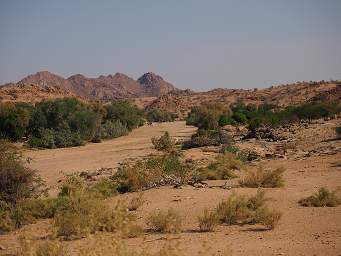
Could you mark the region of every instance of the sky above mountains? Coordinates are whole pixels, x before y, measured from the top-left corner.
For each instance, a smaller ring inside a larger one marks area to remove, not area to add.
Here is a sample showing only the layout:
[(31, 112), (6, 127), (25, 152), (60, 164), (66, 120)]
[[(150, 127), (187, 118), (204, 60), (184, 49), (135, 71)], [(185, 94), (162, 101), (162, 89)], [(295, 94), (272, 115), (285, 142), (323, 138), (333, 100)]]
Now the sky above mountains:
[(144, 0), (83, 1), (67, 0), (52, 1), (42, 0), (21, 1), (15, 0), (2, 0), (0, 6), (0, 83), (15, 82), (27, 75), (42, 70), (47, 70), (65, 77), (77, 73), (92, 77), (104, 74), (124, 73), (135, 79), (142, 73), (153, 71), (180, 88), (189, 88), (200, 91), (218, 87), (227, 88), (242, 88), (265, 87), (275, 84), (307, 80), (341, 79), (341, 0), (284, 0), (280, 1), (262, 0), (256, 1), (192, 0), (174, 1)]

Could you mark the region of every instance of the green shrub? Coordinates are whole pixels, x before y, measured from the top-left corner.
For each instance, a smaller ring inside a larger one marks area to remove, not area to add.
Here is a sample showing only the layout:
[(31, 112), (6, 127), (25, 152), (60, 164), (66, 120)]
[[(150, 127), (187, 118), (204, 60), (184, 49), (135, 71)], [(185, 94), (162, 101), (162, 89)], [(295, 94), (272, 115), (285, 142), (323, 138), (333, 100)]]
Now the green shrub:
[(117, 194), (117, 188), (115, 184), (112, 180), (108, 179), (102, 179), (90, 188), (90, 190), (94, 191), (98, 193), (99, 193), (105, 197), (111, 197)]
[(184, 163), (177, 154), (164, 154), (166, 155), (149, 157), (148, 158), (131, 163), (124, 163), (119, 167), (117, 172), (112, 176), (112, 180), (114, 181), (117, 186), (117, 190), (122, 193), (128, 192), (137, 191), (144, 189), (150, 188), (163, 182), (168, 178), (174, 179), (181, 183), (185, 182), (188, 177), (190, 169), (190, 166)]
[(28, 105), (28, 107), (24, 107), (18, 104), (4, 103), (0, 103), (0, 138), (7, 139), (14, 141), (20, 140), (26, 133), (30, 118), (30, 109)]
[(313, 195), (306, 198), (299, 200), (299, 204), (306, 207), (335, 207), (341, 204), (341, 198), (337, 196), (337, 191), (329, 191), (327, 188), (321, 187), (318, 192)]
[(216, 212), (210, 212), (206, 209), (205, 208), (203, 215), (198, 217), (199, 227), (200, 231), (203, 232), (209, 232), (214, 231), (215, 227), (219, 224), (219, 220), (218, 216)]
[(224, 106), (220, 104), (214, 104), (210, 105), (205, 105), (198, 107), (196, 107), (192, 108), (186, 120), (186, 124), (189, 125), (193, 125), (199, 128), (199, 129), (210, 130), (217, 130), (220, 125), (223, 125), (223, 121), (224, 119), (229, 117), (229, 113), (228, 109)]
[(181, 232), (182, 224), (182, 219), (178, 213), (172, 209), (168, 209), (167, 211), (163, 211), (155, 212), (149, 216), (146, 222), (146, 223), (153, 231), (165, 233), (177, 233)]
[(227, 144), (231, 143), (231, 137), (224, 131), (220, 129), (216, 130), (207, 130), (199, 129), (196, 134), (192, 135), (190, 139), (184, 142), (182, 146), (183, 149), (187, 149), (200, 147), (209, 146), (218, 146), (223, 144)]
[(125, 100), (116, 100), (118, 101), (114, 101), (110, 104), (104, 106), (106, 115), (102, 118), (106, 121), (107, 120), (117, 120), (129, 130), (131, 130), (135, 128), (144, 124), (143, 111), (139, 110), (138, 108), (127, 101)]
[(69, 205), (67, 208), (57, 211), (54, 217), (54, 227), (56, 228), (57, 236), (60, 236), (67, 240), (82, 237), (97, 231), (116, 232), (127, 232), (128, 225), (131, 219), (131, 215), (128, 214), (126, 208), (120, 203), (117, 204), (114, 209), (110, 208), (96, 193), (90, 192), (87, 190), (72, 190), (69, 196)]
[(103, 139), (110, 139), (115, 138), (126, 135), (130, 132), (129, 131), (125, 125), (124, 125), (118, 120), (112, 121), (108, 120), (103, 124), (102, 124), (96, 134), (95, 134), (98, 138)]
[(46, 192), (46, 188), (44, 183), (40, 177), (36, 173), (36, 172), (25, 166), (25, 163), (19, 151), (13, 146), (5, 141), (0, 141), (0, 200), (5, 202), (14, 204), (19, 201), (26, 198), (37, 197), (41, 195)]
[(177, 114), (169, 112), (159, 109), (151, 109), (153, 110), (149, 110), (146, 114), (146, 117), (149, 122), (172, 122), (177, 118)]
[(151, 140), (153, 145), (156, 150), (161, 151), (167, 152), (169, 153), (175, 151), (175, 144), (174, 140), (170, 137), (169, 132), (166, 131), (161, 137), (157, 138), (158, 137), (153, 137)]
[(240, 170), (243, 166), (242, 162), (234, 157), (234, 155), (230, 153), (225, 153), (227, 154), (222, 154), (217, 156), (215, 160), (216, 161), (211, 162), (207, 167), (198, 169), (199, 176), (201, 180), (223, 180), (235, 178), (238, 176), (235, 173), (236, 170)]
[(261, 166), (259, 166), (256, 171), (249, 171), (245, 177), (239, 182), (241, 186), (253, 188), (259, 188), (261, 187), (266, 188), (270, 188), (283, 187), (284, 185), (283, 172), (284, 174), (285, 169), (281, 167), (273, 170), (266, 169)]

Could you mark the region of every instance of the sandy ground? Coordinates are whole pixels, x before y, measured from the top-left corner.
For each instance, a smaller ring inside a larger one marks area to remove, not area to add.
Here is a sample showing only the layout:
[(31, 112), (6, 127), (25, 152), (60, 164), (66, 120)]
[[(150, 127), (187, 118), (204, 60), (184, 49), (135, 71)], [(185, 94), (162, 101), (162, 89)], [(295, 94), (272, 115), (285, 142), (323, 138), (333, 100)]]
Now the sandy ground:
[(134, 158), (147, 155), (153, 152), (151, 141), (152, 137), (162, 135), (165, 131), (169, 132), (171, 136), (178, 138), (182, 138), (190, 136), (197, 128), (185, 125), (185, 122), (179, 121), (180, 122), (160, 123), (155, 123), (138, 128), (132, 131), (129, 135), (110, 140), (105, 141), (101, 143), (90, 143), (82, 147), (26, 151), (23, 156), (32, 158), (30, 167), (38, 172), (51, 188), (52, 192), (56, 188), (57, 182), (66, 174), (90, 170), (91, 171), (103, 168), (112, 168), (117, 166), (117, 164), (128, 158)]
[[(267, 195), (272, 198), (271, 205), (283, 212), (283, 216), (278, 226), (272, 231), (265, 230), (259, 225), (231, 226), (219, 225), (215, 232), (203, 233), (198, 231), (197, 216), (202, 214), (205, 208), (214, 209), (217, 204), (231, 194), (232, 190), (217, 188), (196, 188), (189, 186), (185, 186), (180, 189), (165, 187), (145, 191), (143, 196), (147, 201), (136, 213), (141, 224), (151, 212), (160, 209), (173, 208), (179, 212), (184, 219), (184, 232), (170, 237), (175, 241), (180, 242), (180, 247), (186, 250), (185, 255), (198, 255), (198, 251), (202, 250), (204, 243), (210, 252), (203, 255), (221, 255), (226, 248), (230, 249), (234, 255), (341, 255), (341, 206), (330, 208), (307, 208), (299, 206), (297, 201), (316, 192), (319, 187), (324, 186), (332, 190), (341, 185), (341, 153), (301, 157), (293, 157), (264, 160), (262, 164), (270, 168), (284, 166), (286, 170), (284, 175), (286, 182), (283, 188), (266, 189)], [(99, 144), (91, 144), (81, 148), (27, 152), (27, 155), (35, 159), (33, 165), (51, 184), (55, 182), (60, 170), (76, 171), (104, 167), (110, 167), (128, 157), (139, 156), (151, 152), (150, 137), (155, 136), (166, 130), (170, 131), (171, 135), (180, 136), (187, 136), (193, 131), (193, 127), (187, 127), (180, 122), (141, 127), (128, 136)], [(330, 145), (341, 148), (341, 141), (327, 141), (333, 138), (336, 125), (340, 120), (333, 120), (320, 125), (313, 125), (303, 133), (297, 134), (295, 143), (300, 150), (309, 149), (315, 149), (322, 146)], [(16, 237), (24, 231), (34, 232), (43, 236), (46, 232), (48, 221), (40, 221), (35, 224), (27, 226), (10, 234), (0, 236), (0, 244), (9, 249), (17, 246)], [(163, 244), (167, 235), (146, 233), (143, 237), (124, 240), (130, 248), (140, 248), (145, 245), (156, 249)], [(208, 153), (195, 149), (184, 153), (194, 158), (206, 157)], [(235, 188), (234, 192), (246, 194), (256, 193), (257, 189), (243, 188)], [(87, 243), (87, 239), (83, 239), (76, 242), (67, 242), (70, 247), (81, 246)], [(119, 196), (124, 199), (130, 199), (134, 193)], [(211, 181), (210, 184), (223, 184), (225, 181)], [(227, 182), (236, 185), (238, 178)], [(254, 164), (247, 168), (255, 168)]]

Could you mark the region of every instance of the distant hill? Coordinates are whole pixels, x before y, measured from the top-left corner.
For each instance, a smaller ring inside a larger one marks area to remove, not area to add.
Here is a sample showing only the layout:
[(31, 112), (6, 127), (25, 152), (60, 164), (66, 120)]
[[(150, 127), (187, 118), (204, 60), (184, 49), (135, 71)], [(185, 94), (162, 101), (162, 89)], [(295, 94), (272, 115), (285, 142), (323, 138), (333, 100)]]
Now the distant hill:
[(189, 90), (175, 91), (159, 97), (147, 105), (146, 108), (151, 109), (156, 108), (178, 113), (179, 117), (184, 117), (192, 107), (204, 104), (221, 103), (229, 106), (238, 100), (240, 100), (247, 104), (253, 104), (257, 105), (265, 103), (277, 105), (283, 107), (299, 105), (310, 102), (333, 101), (341, 102), (341, 81), (320, 81), (318, 82), (302, 82), (291, 84), (274, 86), (264, 89), (216, 89), (205, 92), (194, 92)]
[(284, 107), (298, 105), (309, 102), (328, 101), (337, 101), (341, 102), (341, 81), (298, 82), (291, 84), (273, 86), (263, 89), (223, 89), (219, 88), (205, 92), (195, 92), (191, 90), (180, 90), (159, 76), (151, 72), (145, 74), (136, 80), (121, 73), (106, 76), (102, 75), (96, 78), (89, 78), (80, 74), (73, 75), (66, 79), (60, 76), (51, 73), (47, 71), (44, 71), (28, 76), (16, 83), (10, 83), (0, 87), (0, 101), (21, 102), (35, 102), (50, 98), (76, 97), (86, 100), (90, 100), (109, 101), (115, 99), (129, 99), (138, 106), (143, 108), (150, 109), (157, 108), (176, 113), (183, 118), (192, 107), (204, 104), (221, 103), (229, 106), (238, 100), (238, 99), (248, 104), (250, 103), (258, 105), (264, 103), (272, 104)]
[[(28, 96), (29, 99), (34, 98), (35, 94), (38, 98), (37, 91), (49, 89), (51, 95), (43, 94), (48, 98), (53, 98), (68, 94), (84, 98), (90, 100), (109, 100), (126, 98), (145, 97), (158, 97), (178, 89), (170, 83), (165, 81), (162, 77), (150, 72), (141, 76), (137, 81), (121, 73), (117, 73), (114, 75), (100, 76), (96, 78), (89, 78), (80, 74), (73, 75), (66, 79), (62, 77), (47, 71), (41, 71), (24, 78), (15, 84), (13, 83), (0, 87), (0, 97), (10, 99), (10, 95), (5, 94), (9, 92), (8, 88), (12, 88), (10, 93), (24, 94)], [(29, 88), (30, 85), (32, 89), (32, 93), (30, 96)], [(43, 95), (38, 93), (39, 97)], [(59, 95), (54, 95), (55, 92)], [(6, 91), (4, 87), (7, 87)]]

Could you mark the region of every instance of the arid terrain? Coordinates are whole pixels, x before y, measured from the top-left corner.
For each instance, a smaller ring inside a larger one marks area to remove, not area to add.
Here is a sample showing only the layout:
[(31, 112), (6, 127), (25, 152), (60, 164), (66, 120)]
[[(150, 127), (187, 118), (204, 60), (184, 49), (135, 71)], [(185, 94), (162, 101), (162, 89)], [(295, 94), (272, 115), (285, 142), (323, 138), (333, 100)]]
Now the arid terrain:
[[(284, 214), (275, 230), (267, 230), (257, 225), (229, 226), (219, 225), (215, 231), (206, 233), (199, 232), (197, 218), (205, 208), (214, 209), (221, 200), (225, 199), (234, 191), (247, 195), (255, 194), (258, 189), (237, 187), (238, 178), (226, 181), (208, 181), (205, 187), (182, 186), (178, 188), (167, 186), (147, 190), (142, 193), (147, 202), (137, 210), (138, 221), (143, 225), (146, 217), (154, 210), (172, 208), (178, 211), (184, 219), (183, 232), (171, 235), (147, 232), (141, 237), (124, 239), (129, 248), (138, 250), (142, 247), (159, 248), (167, 239), (177, 243), (185, 251), (185, 255), (197, 255), (205, 250), (204, 255), (222, 255), (224, 250), (229, 249), (232, 255), (341, 255), (341, 207), (303, 207), (298, 204), (299, 200), (316, 192), (318, 188), (325, 186), (332, 190), (337, 189), (341, 182), (341, 140), (335, 140), (335, 127), (341, 122), (341, 118), (326, 121), (320, 120), (308, 124), (294, 125), (287, 129), (282, 129), (281, 134), (286, 136), (287, 140), (274, 142), (253, 139), (237, 142), (238, 147), (259, 152), (259, 159), (247, 164), (246, 168), (253, 169), (260, 164), (268, 168), (283, 166), (285, 170), (284, 176), (285, 184), (283, 188), (269, 188), (264, 190), (271, 199), (270, 204)], [(33, 158), (31, 166), (39, 172), (52, 188), (52, 194), (62, 176), (61, 171), (68, 173), (76, 171), (97, 170), (104, 168), (115, 168), (118, 163), (128, 158), (144, 156), (155, 151), (150, 142), (151, 137), (160, 135), (165, 131), (169, 131), (172, 137), (181, 138), (188, 136), (195, 131), (194, 127), (186, 126), (184, 122), (173, 122), (160, 124), (146, 125), (135, 130), (127, 136), (107, 141), (100, 144), (89, 144), (84, 147), (35, 151), (26, 151), (24, 155)], [(39, 221), (11, 233), (0, 236), (0, 255), (11, 255), (16, 252), (18, 244), (17, 237), (28, 231), (40, 237), (46, 237), (49, 221)], [(184, 153), (184, 158), (198, 160), (205, 162), (211, 161), (216, 153), (214, 148), (187, 149)], [(72, 251), (84, 247), (92, 237), (63, 243)], [(136, 192), (117, 196), (125, 200), (134, 196)], [(108, 205), (118, 199), (107, 199)], [(239, 177), (243, 176), (244, 172), (240, 170)]]

